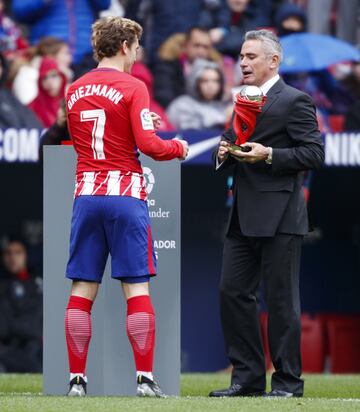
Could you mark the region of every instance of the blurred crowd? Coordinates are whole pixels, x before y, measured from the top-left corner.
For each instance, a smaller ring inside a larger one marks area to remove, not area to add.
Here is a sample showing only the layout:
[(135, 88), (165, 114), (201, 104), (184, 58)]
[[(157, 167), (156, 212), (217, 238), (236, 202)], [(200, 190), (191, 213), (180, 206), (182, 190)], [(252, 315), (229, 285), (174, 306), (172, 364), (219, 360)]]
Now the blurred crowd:
[(1, 254), (0, 277), (0, 372), (41, 372), (42, 368), (42, 277), (34, 272), (28, 265), (28, 256), (27, 245), (23, 239), (13, 236), (3, 239)]
[[(359, 0), (185, 0), (178, 2), (163, 0), (0, 0), (0, 127), (34, 127), (55, 128), (46, 138), (46, 143), (57, 142), (67, 133), (61, 121), (64, 116), (63, 98), (67, 85), (97, 64), (92, 57), (90, 38), (91, 25), (97, 17), (116, 14), (139, 21), (144, 27), (142, 47), (132, 74), (146, 83), (151, 99), (151, 109), (162, 117), (161, 131), (179, 129), (217, 129), (225, 127), (229, 120), (234, 91), (243, 83), (238, 58), (243, 35), (246, 31), (259, 28), (269, 28), (281, 36), (297, 33), (313, 32), (331, 35), (357, 46), (359, 42)], [(285, 81), (311, 95), (316, 103), (321, 131), (356, 130), (360, 128), (359, 110), (360, 88), (360, 62), (346, 61), (320, 70), (284, 74)]]
[[(150, 109), (162, 117), (161, 131), (192, 129), (223, 129), (229, 123), (235, 91), (243, 84), (239, 62), (239, 52), (245, 31), (261, 28), (271, 29), (280, 36), (310, 32), (334, 36), (358, 48), (360, 41), (359, 17), (360, 0), (185, 0), (179, 1), (157, 0), (0, 0), (0, 128), (48, 128), (43, 138), (45, 144), (56, 144), (69, 139), (66, 123), (64, 96), (68, 85), (97, 64), (93, 59), (90, 38), (92, 24), (99, 16), (118, 15), (137, 20), (144, 28), (142, 46), (131, 74), (146, 83), (151, 99)], [(41, 371), (41, 279), (28, 268), (26, 244), (21, 239), (8, 239), (2, 247), (2, 271), (0, 275), (0, 371)], [(282, 75), (286, 82), (310, 94), (316, 104), (320, 128), (324, 131), (360, 130), (360, 61), (345, 61), (323, 69)]]

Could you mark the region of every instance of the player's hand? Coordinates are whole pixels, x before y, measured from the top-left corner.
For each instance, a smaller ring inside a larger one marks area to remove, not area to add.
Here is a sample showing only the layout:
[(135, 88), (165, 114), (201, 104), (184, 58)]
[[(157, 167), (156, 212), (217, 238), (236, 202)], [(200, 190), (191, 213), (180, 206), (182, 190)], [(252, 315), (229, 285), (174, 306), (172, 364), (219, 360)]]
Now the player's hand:
[(267, 158), (269, 154), (269, 148), (262, 145), (263, 144), (252, 142), (248, 142), (240, 146), (244, 147), (248, 147), (252, 149), (248, 152), (238, 151), (233, 151), (232, 154), (234, 156), (240, 160), (244, 162), (250, 163), (252, 164), (267, 159)]
[(158, 130), (161, 124), (161, 117), (157, 114), (154, 112), (150, 112), (150, 114), (153, 124), (155, 130)]
[(227, 159), (229, 153), (229, 149), (230, 143), (222, 140), (223, 141), (220, 141), (219, 147), (217, 155), (219, 163), (221, 163)]
[(185, 160), (188, 155), (189, 150), (189, 146), (187, 141), (177, 138), (172, 139), (178, 141), (182, 144), (183, 148), (183, 156), (178, 159), (182, 160)]

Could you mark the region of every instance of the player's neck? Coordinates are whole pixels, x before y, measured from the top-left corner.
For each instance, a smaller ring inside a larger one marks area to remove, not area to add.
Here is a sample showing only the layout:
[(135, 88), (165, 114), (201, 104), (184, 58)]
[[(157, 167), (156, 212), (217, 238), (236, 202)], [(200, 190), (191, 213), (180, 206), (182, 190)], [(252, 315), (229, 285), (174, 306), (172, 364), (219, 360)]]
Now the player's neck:
[(111, 57), (113, 58), (108, 58), (104, 57), (100, 62), (99, 61), (98, 68), (110, 68), (118, 70), (122, 72), (124, 72), (125, 66), (124, 62), (125, 63), (123, 59), (119, 58)]

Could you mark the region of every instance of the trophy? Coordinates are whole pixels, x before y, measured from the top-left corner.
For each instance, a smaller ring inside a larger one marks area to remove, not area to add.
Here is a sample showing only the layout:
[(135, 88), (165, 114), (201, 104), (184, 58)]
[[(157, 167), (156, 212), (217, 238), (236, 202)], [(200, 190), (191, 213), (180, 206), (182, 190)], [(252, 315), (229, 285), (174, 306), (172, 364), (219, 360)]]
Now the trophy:
[(261, 102), (263, 98), (263, 94), (260, 88), (256, 86), (250, 85), (248, 85), (243, 87), (240, 91), (240, 96), (245, 99), (252, 101), (254, 101)]
[[(254, 108), (256, 111), (260, 111), (259, 106), (263, 101), (263, 94), (260, 88), (256, 86), (252, 85), (244, 85), (241, 89), (238, 95), (238, 99), (239, 98), (246, 101), (246, 100), (250, 102), (254, 102)], [(243, 147), (238, 144), (232, 144), (229, 148), (230, 153), (233, 153), (237, 151), (247, 152), (251, 151), (251, 147)], [(241, 131), (246, 134), (248, 127), (245, 121), (242, 125)], [(255, 126), (255, 117), (254, 119), (254, 128)]]

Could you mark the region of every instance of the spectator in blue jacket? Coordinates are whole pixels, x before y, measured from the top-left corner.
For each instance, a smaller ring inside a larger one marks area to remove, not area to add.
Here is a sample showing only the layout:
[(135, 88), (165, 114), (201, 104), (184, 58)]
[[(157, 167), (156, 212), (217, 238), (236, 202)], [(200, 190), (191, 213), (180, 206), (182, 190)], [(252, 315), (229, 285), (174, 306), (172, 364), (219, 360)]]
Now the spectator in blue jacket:
[[(352, 97), (347, 93), (345, 89), (334, 77), (328, 69), (310, 72), (285, 74), (283, 76), (286, 83), (308, 94), (313, 98), (315, 105), (324, 118), (325, 122), (329, 114), (345, 114), (349, 106), (353, 101)], [(276, 18), (276, 27), (277, 31), (280, 36), (296, 33), (307, 32), (307, 16), (305, 10), (294, 4), (283, 4), (278, 10)]]
[(276, 28), (278, 36), (283, 36), (296, 33), (307, 32), (307, 14), (303, 8), (295, 4), (291, 4), (285, 3), (279, 7), (276, 16)]
[(243, 40), (243, 37), (246, 31), (253, 30), (258, 28), (270, 26), (271, 22), (270, 18), (271, 10), (271, 0), (227, 0), (227, 4), (230, 10), (230, 24), (229, 29), (224, 36), (220, 37), (216, 43), (217, 50), (223, 54), (231, 56), (236, 59), (239, 54)]
[(219, 38), (219, 34), (229, 26), (230, 18), (230, 13), (225, 0), (132, 0), (127, 2), (125, 14), (125, 17), (136, 20), (144, 26), (143, 44), (147, 52), (148, 64), (153, 65), (157, 59), (157, 52), (160, 46), (172, 35), (176, 33), (183, 33), (188, 32), (191, 28), (196, 26), (206, 29), (217, 29), (210, 32), (212, 38)]
[(91, 53), (91, 26), (100, 11), (107, 9), (110, 5), (110, 0), (12, 0), (12, 9), (15, 19), (21, 23), (28, 25), (30, 29), (30, 44), (36, 44), (43, 36), (52, 36), (63, 40), (67, 42), (72, 52), (74, 65), (79, 64), (86, 54)]

